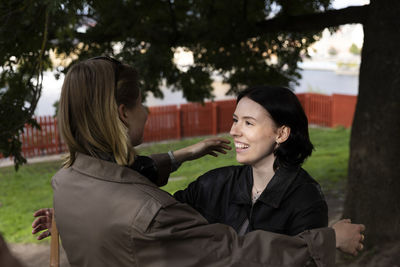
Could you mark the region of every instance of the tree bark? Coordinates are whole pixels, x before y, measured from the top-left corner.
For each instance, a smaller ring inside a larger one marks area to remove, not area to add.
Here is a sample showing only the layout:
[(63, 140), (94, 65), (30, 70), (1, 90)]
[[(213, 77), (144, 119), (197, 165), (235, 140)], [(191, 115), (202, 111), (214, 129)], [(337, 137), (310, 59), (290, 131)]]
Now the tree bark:
[(394, 0), (388, 1), (371, 0), (368, 19), (364, 22), (364, 42), (359, 80), (359, 94), (352, 129), (350, 147), (350, 155), (347, 192), (344, 211), (344, 217), (351, 218), (353, 222), (366, 224), (366, 245), (370, 247), (393, 240), (400, 240), (400, 102), (400, 20), (398, 14), (400, 10), (400, 1)]

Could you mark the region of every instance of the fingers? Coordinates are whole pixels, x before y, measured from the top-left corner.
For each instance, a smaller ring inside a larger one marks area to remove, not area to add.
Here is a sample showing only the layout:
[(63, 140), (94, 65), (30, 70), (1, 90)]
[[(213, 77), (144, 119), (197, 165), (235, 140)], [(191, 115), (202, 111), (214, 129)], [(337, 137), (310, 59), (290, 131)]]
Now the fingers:
[(33, 213), (33, 217), (44, 216), (49, 212), (49, 209), (45, 208), (47, 209), (42, 209), (38, 210)]
[(365, 225), (361, 224), (359, 224), (360, 230), (361, 232), (365, 231), (366, 228)]
[(50, 217), (42, 216), (37, 218), (33, 221), (32, 226), (32, 228), (36, 228), (38, 225), (45, 224), (49, 222)]
[(32, 230), (32, 234), (35, 234), (43, 230), (48, 230), (48, 229), (45, 225), (41, 224), (42, 225), (39, 225), (35, 228)]
[(233, 149), (228, 145), (230, 142), (227, 143), (220, 140), (208, 140), (208, 142), (206, 142), (207, 146), (210, 147), (221, 148), (229, 150)]
[(211, 140), (218, 141), (221, 143), (229, 144), (230, 142), (230, 140), (225, 138), (217, 137), (215, 138), (211, 138)]
[(43, 230), (48, 229), (42, 224), (41, 224), (36, 227), (32, 229), (32, 234), (35, 234)]
[(208, 154), (215, 157), (218, 157), (218, 154), (214, 152), (209, 152)]
[(214, 151), (218, 151), (218, 152), (223, 154), (227, 154), (227, 151), (223, 150), (225, 149), (219, 148), (215, 148)]
[(46, 216), (51, 214), (52, 213), (52, 209), (48, 208), (43, 208), (41, 209), (40, 209), (34, 212), (33, 216), (35, 217), (42, 216)]
[[(358, 238), (358, 241), (355, 249), (353, 253), (351, 253), (355, 256), (357, 256), (359, 251), (362, 251), (364, 248), (364, 246), (362, 242), (366, 239), (365, 238), (364, 234), (360, 234)], [(361, 231), (365, 230), (365, 226), (361, 224), (359, 226), (358, 224), (360, 231)]]
[(50, 236), (52, 234), (48, 231), (44, 231), (46, 232), (42, 232), (37, 238), (37, 240), (41, 240)]
[[(225, 150), (231, 150), (232, 148), (228, 145), (226, 143), (220, 143), (223, 141), (219, 140), (207, 140), (210, 141), (206, 143), (206, 146), (208, 146), (208, 149), (205, 150), (211, 150), (208, 154), (212, 155), (216, 157), (217, 157), (217, 154), (214, 152), (218, 152), (222, 154), (227, 154), (227, 151)], [(227, 140), (228, 142), (230, 141), (228, 140)]]
[(230, 150), (233, 148), (231, 146), (224, 144), (220, 144), (220, 148), (221, 147), (225, 149)]
[(360, 243), (357, 247), (353, 252), (354, 253), (350, 253), (354, 256), (357, 256), (359, 251), (362, 251), (364, 247), (363, 244)]
[(226, 144), (230, 144), (230, 140), (229, 140), (225, 138), (215, 137), (217, 138), (211, 138), (203, 140), (208, 146), (222, 146), (228, 148), (226, 149), (231, 149), (229, 148), (231, 147)]

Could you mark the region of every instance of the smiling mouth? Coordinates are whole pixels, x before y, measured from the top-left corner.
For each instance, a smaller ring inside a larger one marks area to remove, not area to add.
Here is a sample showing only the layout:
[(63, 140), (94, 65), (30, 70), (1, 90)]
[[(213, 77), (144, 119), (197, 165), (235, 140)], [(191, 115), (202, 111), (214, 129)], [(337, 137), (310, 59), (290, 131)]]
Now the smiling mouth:
[(235, 142), (235, 146), (236, 150), (244, 150), (249, 148), (249, 145), (243, 143), (239, 143)]

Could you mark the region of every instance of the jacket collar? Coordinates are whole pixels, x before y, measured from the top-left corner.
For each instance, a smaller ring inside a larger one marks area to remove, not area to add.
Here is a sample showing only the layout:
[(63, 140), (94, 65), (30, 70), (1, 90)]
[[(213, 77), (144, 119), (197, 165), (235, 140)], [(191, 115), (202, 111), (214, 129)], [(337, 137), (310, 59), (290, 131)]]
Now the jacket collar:
[(294, 168), (290, 169), (284, 168), (279, 168), (275, 173), (275, 174), (257, 201), (260, 201), (275, 208), (279, 207), (281, 202), (283, 201), (290, 186), (294, 181), (298, 173), (300, 168)]
[[(278, 208), (283, 200), (290, 186), (294, 181), (301, 167), (289, 169), (287, 168), (279, 168), (269, 183), (260, 196), (257, 201), (259, 201), (274, 208)], [(234, 186), (231, 202), (239, 204), (244, 204), (251, 205), (251, 198), (253, 183), (253, 175), (251, 166), (246, 165), (241, 173)]]
[(78, 152), (75, 160), (71, 168), (76, 171), (94, 178), (106, 181), (120, 183), (138, 183), (150, 185), (156, 187), (153, 183), (148, 180), (148, 179), (137, 172), (129, 168), (119, 165), (114, 162), (108, 161), (83, 154)]
[(233, 192), (231, 193), (231, 197), (230, 202), (233, 203), (243, 205), (251, 205), (251, 193), (253, 182), (252, 168), (248, 165), (243, 165), (245, 166), (242, 166), (241, 170), (237, 177), (232, 177), (233, 183), (234, 183), (233, 188)]

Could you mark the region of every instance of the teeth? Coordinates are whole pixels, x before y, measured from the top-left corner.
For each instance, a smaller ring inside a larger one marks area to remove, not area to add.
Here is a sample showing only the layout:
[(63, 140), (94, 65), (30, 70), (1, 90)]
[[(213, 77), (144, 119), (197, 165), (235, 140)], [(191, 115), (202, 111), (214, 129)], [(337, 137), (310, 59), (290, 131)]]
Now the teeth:
[(245, 149), (249, 147), (250, 146), (240, 143), (235, 143), (235, 147), (239, 149)]

